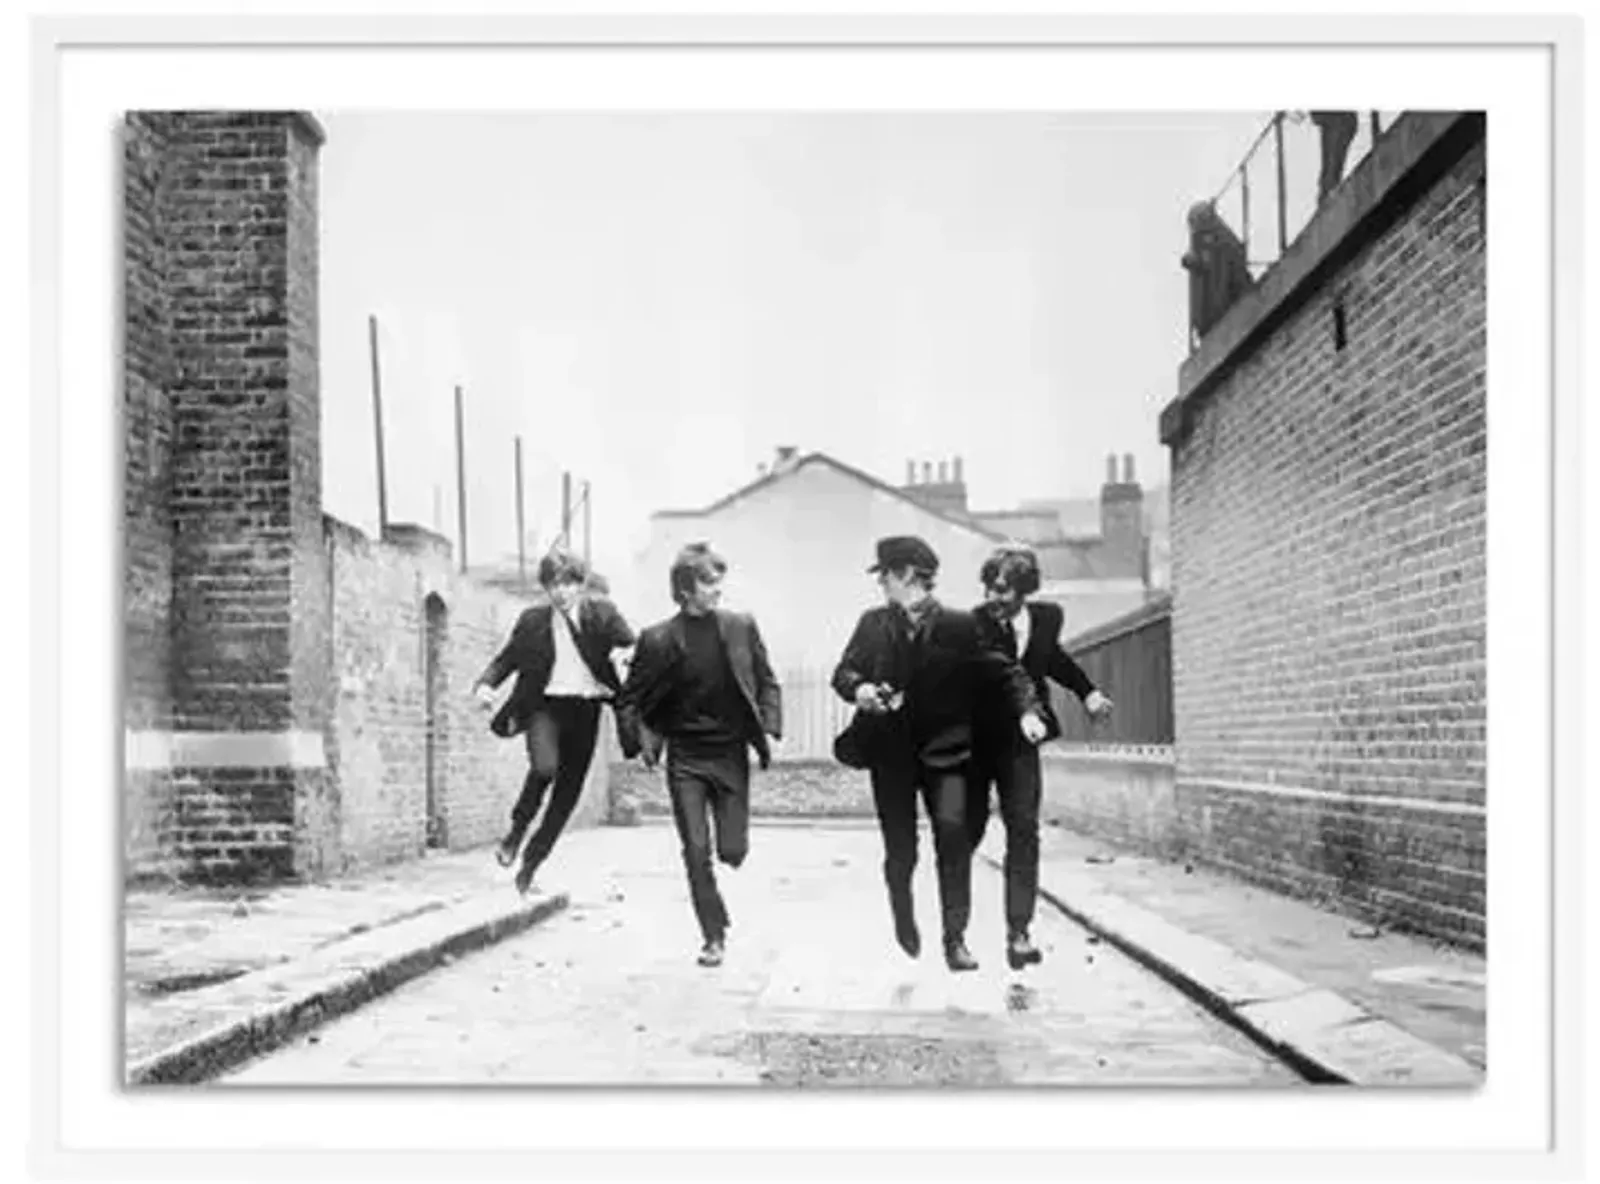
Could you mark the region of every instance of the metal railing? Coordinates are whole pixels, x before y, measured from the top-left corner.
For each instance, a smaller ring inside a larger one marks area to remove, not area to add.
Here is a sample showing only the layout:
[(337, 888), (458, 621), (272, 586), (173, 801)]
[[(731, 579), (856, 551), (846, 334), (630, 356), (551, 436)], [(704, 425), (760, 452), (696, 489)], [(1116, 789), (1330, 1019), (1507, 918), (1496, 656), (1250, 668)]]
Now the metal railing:
[[(1274, 111), (1228, 179), (1211, 199), (1219, 214), (1244, 243), (1251, 276), (1256, 279), (1282, 257), (1315, 214), (1325, 197), (1318, 182), (1322, 169), (1322, 141), (1318, 128), (1307, 111)], [(1371, 151), (1380, 135), (1399, 118), (1399, 111), (1352, 111), (1358, 120), (1339, 179), (1347, 178)]]

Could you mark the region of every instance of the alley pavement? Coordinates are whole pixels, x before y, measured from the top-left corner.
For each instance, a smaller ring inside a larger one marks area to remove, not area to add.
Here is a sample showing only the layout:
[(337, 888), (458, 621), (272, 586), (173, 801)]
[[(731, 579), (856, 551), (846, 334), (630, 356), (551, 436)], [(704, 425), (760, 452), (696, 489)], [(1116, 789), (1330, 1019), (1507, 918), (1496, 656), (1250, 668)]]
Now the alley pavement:
[(670, 823), (569, 832), (527, 897), (518, 897), (488, 849), (437, 856), (323, 886), (285, 886), (254, 893), (130, 892), (126, 910), (126, 1033), (130, 1082), (221, 1080), (236, 1085), (520, 1084), (1293, 1085), (1309, 1079), (1378, 1084), (1475, 1084), (1482, 1072), (1482, 959), (1355, 922), (1214, 874), (1136, 857), (1047, 827), (1035, 937), (1047, 960), (1018, 973), (1004, 967), (996, 825), (975, 862), (971, 944), (981, 969), (952, 976), (940, 959), (931, 843), (924, 833), (916, 882), (925, 953), (913, 963), (894, 946), (883, 896), (878, 836), (871, 823), (756, 824), (750, 860), (737, 872), (718, 867), (733, 919), (726, 964), (713, 970), (694, 964), (699, 940)]
[(720, 875), (733, 920), (725, 965), (707, 970), (694, 962), (699, 942), (671, 827), (652, 825), (583, 836), (547, 874), (570, 895), (570, 907), (541, 926), (418, 980), (225, 1079), (236, 1084), (625, 1085), (650, 1084), (897, 1085), (1129, 1084), (1284, 1085), (1298, 1081), (1293, 1072), (1122, 954), (1093, 944), (1087, 931), (1050, 909), (1035, 930), (1047, 961), (1018, 975), (1005, 969), (999, 876), (976, 868), (971, 943), (982, 965), (975, 973), (951, 974), (939, 953), (931, 851), (919, 869), (919, 907), (927, 948), (915, 963), (894, 945), (881, 883), (879, 838), (871, 828), (760, 828), (744, 867)]

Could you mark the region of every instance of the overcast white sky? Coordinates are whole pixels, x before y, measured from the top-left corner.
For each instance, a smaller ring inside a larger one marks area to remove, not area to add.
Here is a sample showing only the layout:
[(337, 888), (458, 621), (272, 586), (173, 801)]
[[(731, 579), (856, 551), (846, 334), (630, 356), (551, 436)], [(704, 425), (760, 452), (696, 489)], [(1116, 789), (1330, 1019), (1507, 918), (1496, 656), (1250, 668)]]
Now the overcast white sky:
[(465, 387), (470, 559), (515, 552), (514, 436), (522, 434), (529, 527), (548, 539), (557, 526), (561, 469), (593, 482), (595, 559), (603, 569), (631, 556), (654, 509), (701, 506), (747, 481), (778, 444), (825, 451), (898, 484), (908, 459), (963, 457), (974, 508), (1003, 508), (1027, 497), (1094, 494), (1108, 452), (1131, 452), (1147, 485), (1167, 477), (1156, 425), (1186, 350), (1185, 209), (1220, 188), (1268, 114), (461, 114), (318, 112), (328, 132), (321, 162), (321, 333), (325, 503), (329, 512), (374, 532), (377, 520), (367, 315), (379, 317), (390, 519), (433, 524), (438, 488), (446, 534), (456, 537), (453, 385)]

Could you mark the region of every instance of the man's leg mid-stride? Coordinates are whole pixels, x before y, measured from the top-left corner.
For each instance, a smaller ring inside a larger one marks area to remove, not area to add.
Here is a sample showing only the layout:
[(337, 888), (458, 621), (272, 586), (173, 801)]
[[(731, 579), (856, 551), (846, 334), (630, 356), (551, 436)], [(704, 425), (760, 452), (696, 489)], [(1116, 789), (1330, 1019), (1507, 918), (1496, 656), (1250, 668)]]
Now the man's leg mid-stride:
[(1042, 783), (1042, 773), (1038, 751), (1030, 746), (1019, 751), (1001, 767), (999, 779), (1000, 808), (1006, 834), (1004, 865), (1004, 903), (1007, 932), (1007, 958), (1012, 970), (1042, 961), (1042, 954), (1031, 942), (1029, 931), (1036, 907), (1040, 851), (1039, 818)]
[(557, 772), (561, 749), (558, 722), (547, 704), (531, 717), (525, 735), (528, 769), (522, 788), (512, 808), (510, 828), (497, 849), (497, 858), (502, 867), (509, 867), (515, 862), (528, 828), (538, 813), (546, 792)]
[(884, 846), (883, 870), (897, 942), (909, 957), (916, 958), (920, 953), (920, 935), (915, 919), (912, 880), (917, 860), (916, 788), (910, 776), (891, 768), (874, 768), (870, 774), (876, 813)]
[(978, 965), (965, 944), (965, 933), (970, 917), (970, 901), (972, 849), (965, 816), (969, 785), (966, 768), (924, 770), (921, 780), (923, 797), (932, 822), (941, 902), (944, 953), (949, 969), (962, 971), (975, 969)]
[(667, 774), (668, 787), (690, 891), (691, 900), (704, 942), (699, 958), (701, 965), (713, 966), (721, 963), (729, 920), (715, 878), (712, 862), (712, 844), (710, 814), (715, 788), (704, 774), (672, 764), (669, 759)]
[(598, 727), (600, 707), (596, 700), (576, 700), (558, 701), (555, 708), (560, 750), (547, 807), (523, 854), (523, 860), (516, 879), (518, 889), (525, 892), (531, 884), (533, 875), (549, 854), (577, 806), (593, 756)]

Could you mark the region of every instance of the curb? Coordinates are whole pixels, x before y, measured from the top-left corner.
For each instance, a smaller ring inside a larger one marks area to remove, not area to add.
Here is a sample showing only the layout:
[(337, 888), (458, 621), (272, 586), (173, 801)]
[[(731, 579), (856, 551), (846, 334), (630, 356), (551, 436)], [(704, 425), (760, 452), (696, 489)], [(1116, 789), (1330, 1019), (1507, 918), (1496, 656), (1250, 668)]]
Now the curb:
[[(1479, 1068), (1378, 1017), (1335, 992), (1310, 984), (1268, 963), (1244, 957), (1219, 942), (1183, 930), (1154, 913), (1095, 886), (1087, 876), (1066, 892), (1039, 883), (1038, 894), (1067, 916), (1154, 973), (1316, 1084), (1469, 1088), (1483, 1085), (1484, 1075)], [(981, 851), (990, 867), (1003, 868), (1002, 860)]]
[(337, 959), (318, 974), (315, 956), (295, 963), (258, 970), (215, 988), (236, 992), (257, 984), (270, 989), (274, 982), (311, 972), (309, 984), (273, 999), (213, 1028), (130, 1064), (124, 1077), (128, 1086), (202, 1083), (212, 1079), (398, 987), (449, 960), (486, 947), (524, 931), (566, 909), (570, 898), (563, 892), (511, 909), (474, 916), (466, 924), (436, 915), (419, 917), (387, 931), (373, 931), (363, 936), (381, 941), (367, 958), (349, 956), (351, 947), (360, 950), (360, 939), (350, 939), (330, 948)]

